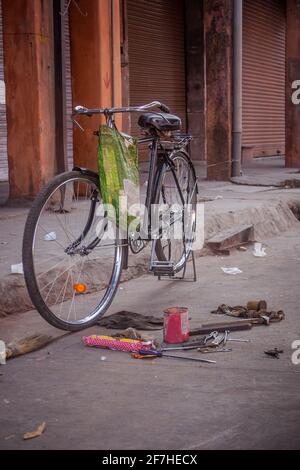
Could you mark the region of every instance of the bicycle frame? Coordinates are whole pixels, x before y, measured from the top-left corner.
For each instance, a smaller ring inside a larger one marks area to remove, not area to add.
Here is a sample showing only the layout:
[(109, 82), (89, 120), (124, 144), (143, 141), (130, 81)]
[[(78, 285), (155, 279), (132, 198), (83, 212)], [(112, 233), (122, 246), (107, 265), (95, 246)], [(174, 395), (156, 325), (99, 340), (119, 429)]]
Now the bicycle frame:
[[(138, 144), (150, 143), (150, 152), (149, 173), (145, 204), (146, 209), (142, 226), (145, 230), (139, 234), (139, 239), (145, 241), (151, 240), (151, 205), (153, 201), (155, 186), (156, 182), (155, 179), (158, 166), (158, 151), (161, 150), (161, 155), (163, 159), (164, 163), (168, 165), (172, 173), (183, 205), (185, 204), (184, 198), (178, 180), (171, 158), (174, 152), (184, 151), (192, 137), (188, 135), (179, 136), (180, 140), (170, 140), (166, 142), (168, 146), (173, 145), (173, 149), (168, 149), (164, 148), (162, 137), (157, 133), (138, 139)], [(90, 109), (79, 106), (76, 107), (72, 116), (73, 122), (82, 130), (84, 130), (74, 118), (74, 115), (84, 115), (90, 117), (96, 114), (102, 114), (106, 117), (106, 122), (109, 127), (116, 128), (113, 114), (122, 113), (136, 112), (140, 113), (157, 107), (165, 112), (170, 113), (168, 107), (159, 102), (152, 102), (150, 104), (138, 107), (108, 108), (100, 108)], [(97, 236), (86, 249), (91, 250), (96, 246), (100, 239)], [(89, 226), (95, 214), (91, 211), (86, 225)], [(85, 236), (83, 233), (74, 244), (79, 245)], [(76, 167), (76, 170), (85, 171)], [(197, 190), (197, 186), (192, 193)], [(127, 237), (127, 247), (128, 245), (128, 235)], [(158, 111), (157, 115), (161, 115)]]

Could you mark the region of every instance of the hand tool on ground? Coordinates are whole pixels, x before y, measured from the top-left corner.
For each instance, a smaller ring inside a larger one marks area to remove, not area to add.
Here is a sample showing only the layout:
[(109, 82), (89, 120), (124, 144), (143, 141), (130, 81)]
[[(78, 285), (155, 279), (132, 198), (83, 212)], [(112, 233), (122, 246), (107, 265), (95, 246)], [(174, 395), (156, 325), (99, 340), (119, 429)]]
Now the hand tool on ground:
[(223, 346), (225, 346), (227, 342), (229, 333), (230, 333), (227, 329), (224, 333), (218, 334), (218, 336), (213, 340), (211, 344), (217, 347), (221, 345), (223, 342)]
[(140, 350), (139, 353), (141, 355), (156, 357), (163, 357), (177, 359), (192, 361), (206, 363), (212, 364), (216, 364), (216, 361), (212, 361), (203, 359), (181, 356), (166, 354), (160, 351), (152, 350)]
[(203, 353), (203, 354), (216, 353), (227, 353), (232, 352), (232, 349), (226, 349), (224, 348), (220, 349), (202, 348), (198, 348), (197, 351)]
[(227, 341), (229, 342), (233, 342), (246, 343), (250, 343), (251, 341), (252, 340), (240, 339), (229, 338)]
[(219, 333), (218, 331), (214, 331), (212, 332), (205, 337), (204, 341), (204, 345), (206, 345), (207, 344), (209, 340), (214, 340), (218, 337)]
[[(238, 319), (234, 321), (230, 322), (226, 321), (218, 323), (208, 323), (203, 325), (202, 327), (205, 328), (217, 329), (219, 331), (223, 331), (220, 329), (226, 326), (229, 327), (226, 329), (233, 331), (232, 328), (239, 327), (241, 327), (241, 331), (245, 329), (252, 329), (248, 327), (263, 325), (264, 324), (269, 324), (269, 317), (265, 315), (255, 318)], [(248, 326), (245, 328), (244, 329), (244, 325)], [(238, 329), (234, 330), (238, 332)]]
[(227, 343), (230, 332), (229, 330), (226, 330), (224, 336), (223, 347), (225, 347)]
[(224, 332), (227, 330), (231, 332), (238, 331), (242, 331), (251, 330), (253, 325), (252, 324), (250, 319), (246, 321), (246, 323), (242, 320), (240, 320), (235, 322), (215, 323), (214, 323), (206, 325), (206, 324), (202, 326), (202, 327), (198, 329), (194, 329), (190, 331), (190, 336), (193, 336), (208, 335), (214, 331), (216, 330), (219, 332)]
[(142, 355), (138, 353), (132, 353), (131, 356), (132, 358), (142, 360), (147, 360), (152, 359), (157, 357), (158, 356)]
[(279, 350), (276, 348), (273, 350), (271, 350), (265, 351), (265, 354), (271, 357), (278, 359), (280, 358), (280, 354), (283, 354), (284, 351), (283, 350)]
[(212, 342), (211, 344), (216, 347), (220, 346), (223, 342), (225, 337), (225, 334), (224, 333), (220, 333)]
[(189, 351), (198, 349), (200, 345), (198, 344), (196, 344), (196, 345), (176, 347), (166, 348), (162, 348), (161, 350), (162, 352), (175, 351)]

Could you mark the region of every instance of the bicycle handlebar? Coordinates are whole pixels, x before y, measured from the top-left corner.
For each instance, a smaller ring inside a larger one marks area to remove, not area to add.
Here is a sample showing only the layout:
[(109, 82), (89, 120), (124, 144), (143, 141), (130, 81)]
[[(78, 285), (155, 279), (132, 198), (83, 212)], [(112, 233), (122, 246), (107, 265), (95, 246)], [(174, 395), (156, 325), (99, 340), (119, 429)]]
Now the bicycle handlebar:
[(158, 108), (163, 112), (170, 114), (170, 110), (167, 106), (162, 103), (158, 101), (155, 101), (148, 104), (142, 106), (128, 107), (101, 108), (87, 108), (79, 105), (74, 108), (73, 115), (82, 115), (91, 116), (95, 114), (101, 114), (110, 115), (118, 113), (123, 113), (140, 112), (147, 111), (151, 109)]

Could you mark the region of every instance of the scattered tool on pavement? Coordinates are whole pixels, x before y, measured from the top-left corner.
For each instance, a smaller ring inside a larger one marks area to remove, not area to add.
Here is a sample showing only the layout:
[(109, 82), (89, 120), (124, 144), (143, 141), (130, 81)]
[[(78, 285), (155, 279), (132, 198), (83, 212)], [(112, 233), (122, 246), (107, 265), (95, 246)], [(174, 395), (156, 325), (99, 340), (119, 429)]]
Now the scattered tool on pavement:
[(230, 323), (229, 322), (225, 323), (221, 323), (205, 324), (201, 326), (203, 327), (196, 329), (192, 329), (190, 332), (190, 336), (196, 336), (205, 335), (210, 333), (216, 330), (219, 332), (224, 332), (227, 330), (232, 332), (237, 331), (243, 331), (250, 330), (252, 329), (252, 325), (250, 321), (250, 320), (246, 323), (242, 323), (242, 321), (238, 321)]
[(228, 341), (229, 342), (247, 343), (250, 343), (251, 341), (252, 340), (245, 339), (229, 338)]
[(147, 356), (156, 357), (164, 357), (176, 359), (191, 361), (206, 363), (212, 364), (216, 364), (216, 362), (214, 361), (207, 360), (203, 359), (181, 356), (166, 354), (165, 353), (161, 351), (151, 350), (140, 350), (138, 354)]
[[(224, 304), (219, 306), (217, 310), (211, 313), (234, 317), (235, 321), (227, 321), (203, 324), (201, 328), (190, 330), (188, 308), (172, 307), (164, 311), (164, 319), (151, 316), (145, 316), (131, 312), (123, 311), (100, 320), (98, 324), (107, 328), (126, 329), (112, 336), (100, 336), (94, 335), (82, 338), (86, 346), (92, 346), (107, 349), (131, 352), (134, 359), (152, 359), (161, 357), (212, 364), (216, 364), (216, 361), (172, 354), (175, 351), (191, 351), (195, 350), (203, 354), (232, 352), (231, 347), (225, 347), (229, 343), (250, 343), (251, 339), (235, 338), (229, 337), (232, 332), (251, 330), (253, 326), (273, 323), (282, 321), (285, 317), (284, 311), (280, 310), (276, 312), (267, 310), (267, 301), (249, 301), (246, 306), (231, 307)], [(148, 338), (144, 334), (140, 334), (137, 330), (157, 330), (164, 327), (164, 343), (174, 345), (161, 347), (160, 342), (154, 338)], [(278, 359), (284, 351), (276, 350), (265, 351), (265, 354)], [(196, 336), (201, 336), (195, 340), (190, 339)]]
[(195, 350), (199, 348), (199, 345), (191, 345), (189, 346), (182, 346), (167, 348), (162, 348), (161, 350), (162, 352), (175, 351), (190, 351)]
[(138, 353), (131, 353), (131, 356), (133, 359), (144, 360), (154, 359), (158, 356), (148, 355), (142, 355)]
[(215, 340), (217, 337), (219, 333), (218, 331), (214, 331), (210, 333), (204, 338), (204, 345), (208, 345), (206, 344), (211, 340)]
[(281, 354), (283, 354), (284, 351), (283, 350), (279, 350), (276, 348), (273, 350), (271, 350), (265, 351), (265, 354), (273, 358), (279, 359)]
[(203, 348), (199, 348), (198, 351), (199, 352), (201, 352), (203, 354), (208, 354), (225, 353), (232, 352), (232, 349), (212, 349), (206, 348), (208, 349)]
[(232, 307), (228, 305), (224, 304), (220, 305), (217, 310), (210, 312), (214, 314), (225, 315), (237, 318), (241, 318), (249, 320), (253, 324), (265, 324), (269, 325), (270, 323), (282, 321), (285, 317), (285, 313), (281, 310), (277, 311), (267, 311), (267, 302), (263, 300), (264, 301), (254, 301), (248, 302), (247, 307), (241, 306), (236, 306)]
[(224, 348), (220, 349), (212, 348), (198, 348), (197, 351), (203, 353), (203, 354), (214, 353), (227, 353), (232, 352), (232, 349), (228, 348), (230, 349)]
[(223, 333), (218, 333), (214, 340), (213, 338), (212, 345), (213, 345), (217, 347), (221, 345), (223, 342), (223, 346), (225, 346), (227, 342), (228, 338), (229, 331), (227, 330)]

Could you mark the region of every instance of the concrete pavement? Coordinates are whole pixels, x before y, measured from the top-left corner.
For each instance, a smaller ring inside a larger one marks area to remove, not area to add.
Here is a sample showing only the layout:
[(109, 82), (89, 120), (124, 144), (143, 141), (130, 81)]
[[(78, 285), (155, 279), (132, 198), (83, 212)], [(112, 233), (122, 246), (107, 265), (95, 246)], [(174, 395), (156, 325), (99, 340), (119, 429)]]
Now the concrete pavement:
[[(204, 206), (205, 222), (204, 228), (206, 241), (221, 231), (241, 224), (254, 225), (256, 239), (260, 241), (289, 229), (298, 223), (295, 215), (300, 215), (300, 188), (294, 189), (286, 189), (245, 186), (228, 183), (222, 183), (199, 181), (199, 202), (203, 202)], [(0, 213), (0, 317), (14, 313), (31, 310), (32, 306), (26, 290), (23, 276), (10, 274), (11, 265), (20, 263), (22, 259), (22, 240), (25, 222), (29, 207), (2, 207)], [(123, 280), (135, 278), (146, 272), (148, 268), (149, 250), (138, 255), (130, 257), (130, 269), (123, 274)], [(96, 283), (102, 281), (96, 277), (100, 270), (95, 269), (93, 273)], [(44, 257), (49, 258), (47, 250)], [(197, 256), (202, 255), (201, 251)]]
[[(292, 342), (300, 339), (299, 300), (300, 248), (299, 225), (276, 237), (266, 240), (268, 257), (262, 259), (254, 258), (251, 248), (246, 252), (232, 252), (230, 257), (207, 256), (197, 259), (198, 283), (160, 282), (148, 275), (123, 283), (108, 314), (125, 308), (144, 314), (160, 315), (166, 307), (177, 305), (189, 306), (192, 328), (205, 322), (217, 320), (209, 312), (221, 303), (244, 304), (251, 299), (266, 299), (272, 309), (285, 309), (286, 321), (269, 327), (258, 327), (248, 332), (236, 333), (231, 336), (251, 339), (251, 343), (233, 343), (233, 353), (212, 355), (208, 357), (217, 361), (217, 365), (202, 365), (164, 358), (149, 362), (137, 361), (125, 353), (85, 348), (81, 342), (82, 333), (63, 336), (45, 349), (11, 361), (0, 369), (0, 449), (277, 449), (300, 449), (300, 367), (292, 364)], [(54, 332), (34, 311), (1, 319), (1, 336), (7, 339), (27, 331)], [(33, 430), (44, 420), (47, 424), (45, 432), (40, 438), (29, 441), (22, 441), (22, 433)], [(263, 350), (275, 347), (285, 350), (283, 356), (278, 360), (266, 357)], [(222, 266), (239, 267), (244, 273), (235, 277), (222, 274)], [(108, 333), (104, 328), (94, 327), (84, 333)], [(186, 353), (197, 358), (199, 352)]]

